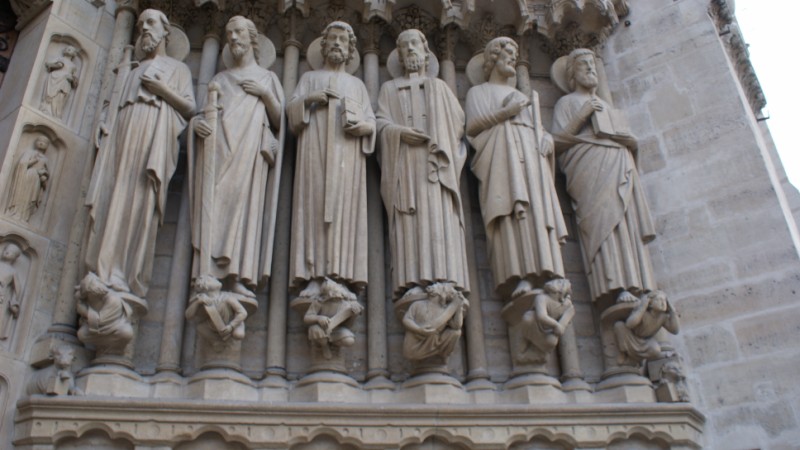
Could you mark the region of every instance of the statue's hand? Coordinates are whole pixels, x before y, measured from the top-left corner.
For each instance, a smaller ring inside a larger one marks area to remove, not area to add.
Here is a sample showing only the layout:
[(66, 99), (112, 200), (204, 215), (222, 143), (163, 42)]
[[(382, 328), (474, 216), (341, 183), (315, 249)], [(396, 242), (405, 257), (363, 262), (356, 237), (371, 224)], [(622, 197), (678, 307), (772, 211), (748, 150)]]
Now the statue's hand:
[(520, 202), (516, 202), (514, 205), (514, 217), (518, 220), (522, 220), (526, 219), (526, 209), (524, 205)]
[(316, 103), (320, 105), (327, 105), (328, 101), (328, 96), (325, 91), (319, 90), (321, 91), (316, 91), (311, 93), (307, 95), (304, 101), (306, 108)]
[(318, 325), (323, 328), (327, 328), (330, 322), (330, 318), (329, 318), (325, 316), (318, 316), (317, 321)]
[(204, 139), (211, 135), (212, 131), (209, 124), (205, 120), (201, 119), (196, 121), (195, 128), (195, 133), (200, 137)]
[(565, 329), (561, 324), (557, 324), (553, 329), (553, 332), (556, 336), (561, 337), (563, 334), (565, 330)]
[(171, 90), (167, 84), (163, 81), (157, 78), (151, 78), (145, 75), (141, 75), (140, 78), (143, 86), (149, 91), (155, 95), (163, 98), (167, 96), (171, 93)]
[(375, 127), (373, 123), (365, 121), (360, 121), (356, 123), (348, 123), (343, 127), (344, 131), (351, 135), (359, 137), (366, 136), (371, 134), (375, 132)]
[(526, 99), (521, 99), (515, 100), (509, 102), (502, 110), (504, 115), (507, 119), (515, 116), (521, 112), (525, 108), (530, 105), (530, 101)]
[(267, 89), (258, 83), (252, 80), (245, 80), (239, 83), (239, 84), (243, 89), (246, 93), (258, 97), (264, 97), (267, 93)]
[(409, 145), (419, 145), (424, 143), (430, 140), (430, 137), (421, 130), (408, 127), (404, 127), (401, 133), (400, 137), (401, 141)]
[(15, 304), (13, 304), (9, 306), (9, 311), (10, 309), (11, 314), (14, 318), (18, 318), (20, 309), (19, 305)]
[(553, 153), (554, 149), (554, 142), (552, 136), (548, 133), (544, 133), (544, 134), (539, 145), (539, 150), (541, 155), (545, 157), (549, 156)]
[(594, 97), (585, 102), (581, 110), (582, 114), (588, 117), (591, 114), (596, 111), (603, 111), (604, 107), (601, 101), (598, 98)]
[(95, 135), (95, 147), (100, 149), (100, 142), (103, 137), (107, 136), (111, 133), (105, 123), (101, 121), (98, 124), (97, 129)]

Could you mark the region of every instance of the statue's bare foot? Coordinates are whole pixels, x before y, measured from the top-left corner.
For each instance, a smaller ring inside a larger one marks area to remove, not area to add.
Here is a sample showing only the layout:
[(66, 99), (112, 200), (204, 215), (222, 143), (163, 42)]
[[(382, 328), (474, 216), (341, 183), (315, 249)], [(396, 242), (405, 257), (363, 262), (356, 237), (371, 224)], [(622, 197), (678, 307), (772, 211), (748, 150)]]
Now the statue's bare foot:
[(523, 279), (518, 282), (516, 289), (513, 292), (511, 296), (513, 298), (517, 298), (525, 294), (530, 293), (533, 289), (532, 285), (527, 279)]
[(255, 293), (251, 290), (249, 289), (240, 282), (236, 282), (233, 286), (232, 291), (237, 294), (245, 296), (245, 297), (254, 298), (256, 297)]
[(633, 303), (637, 301), (639, 299), (629, 292), (625, 290), (623, 290), (618, 296), (616, 300), (617, 303)]
[(305, 288), (299, 293), (299, 297), (309, 298), (313, 299), (319, 296), (321, 292), (321, 286), (318, 280), (311, 280)]

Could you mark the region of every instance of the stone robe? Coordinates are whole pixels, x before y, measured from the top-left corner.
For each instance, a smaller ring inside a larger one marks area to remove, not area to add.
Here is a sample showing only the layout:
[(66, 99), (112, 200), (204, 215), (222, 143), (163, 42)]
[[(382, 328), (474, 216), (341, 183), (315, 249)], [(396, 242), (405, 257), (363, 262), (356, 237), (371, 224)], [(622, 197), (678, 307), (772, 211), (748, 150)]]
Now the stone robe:
[[(469, 291), (464, 226), (459, 187), (459, 178), (466, 159), (466, 146), (462, 139), (464, 131), (464, 114), (456, 98), (444, 82), (433, 78), (422, 78), (419, 96), (412, 100), (423, 106), (425, 124), (413, 125), (411, 89), (399, 89), (408, 80), (401, 78), (386, 82), (382, 87), (379, 98), (378, 121), (381, 151), (381, 194), (387, 211), (392, 267), (393, 290), (395, 297), (400, 297), (409, 288), (441, 281), (453, 282), (458, 290)], [(401, 127), (422, 128), (432, 139), (428, 142), (413, 147), (400, 140)]]
[[(643, 189), (641, 185), (632, 152), (622, 145), (610, 139), (596, 136), (590, 120), (586, 121), (576, 136), (565, 135), (564, 130), (572, 119), (578, 114), (586, 99), (573, 93), (562, 97), (555, 106), (553, 132), (556, 137), (570, 146), (559, 158), (559, 165), (567, 177), (567, 190), (573, 201), (580, 237), (585, 268), (594, 299), (624, 289), (636, 294), (656, 288), (650, 257), (645, 245), (655, 237), (655, 231)], [(603, 102), (605, 108), (610, 109), (610, 105)]]
[(276, 75), (272, 72), (254, 64), (241, 70), (227, 70), (216, 75), (212, 80), (220, 85), (219, 101), (222, 107), (218, 117), (215, 150), (215, 178), (213, 182), (213, 209), (209, 221), (204, 220), (202, 208), (205, 201), (202, 196), (203, 184), (208, 182), (203, 175), (204, 166), (203, 139), (197, 139), (197, 144), (193, 146), (194, 132), (190, 133), (190, 176), (192, 176), (192, 240), (195, 251), (194, 264), (194, 276), (200, 276), (199, 269), (202, 227), (210, 227), (211, 239), (211, 275), (219, 279), (232, 276), (252, 289), (270, 273), (277, 198), (278, 176), (271, 167), (282, 148), (284, 126), (280, 124), (270, 124), (266, 106), (260, 98), (246, 93), (238, 83), (247, 80), (252, 80), (270, 90), (277, 100), (284, 105), (283, 91)]
[(49, 172), (47, 164), (48, 160), (44, 153), (34, 149), (28, 149), (23, 154), (15, 168), (12, 180), (7, 211), (10, 215), (23, 221), (28, 221), (40, 205)]
[[(510, 119), (491, 126), (468, 140), (477, 151), (470, 165), (479, 182), (480, 201), (489, 245), (489, 258), (498, 292), (505, 298), (522, 278), (534, 276), (543, 281), (555, 277), (565, 277), (560, 246), (566, 237), (567, 233), (553, 181), (551, 159), (541, 155), (535, 132), (532, 108), (528, 107)], [(503, 108), (503, 100), (512, 93), (523, 99), (523, 94), (510, 86), (484, 83), (469, 90), (466, 101), (467, 122), (491, 124), (493, 114)], [(520, 220), (515, 217), (515, 204), (524, 207), (525, 219)]]
[(16, 319), (11, 310), (12, 306), (21, 307), (20, 302), (22, 283), (12, 263), (6, 261), (0, 260), (0, 340), (7, 340), (11, 335), (13, 328), (13, 323)]
[(77, 67), (71, 59), (66, 57), (60, 57), (50, 64), (63, 64), (63, 67), (50, 70), (46, 80), (44, 91), (44, 96), (41, 109), (54, 117), (61, 118), (63, 114), (63, 110), (73, 89), (77, 86)]
[(97, 156), (86, 203), (90, 210), (89, 237), (86, 258), (87, 267), (95, 272), (106, 283), (114, 276), (126, 281), (132, 293), (140, 297), (146, 296), (151, 275), (156, 232), (163, 219), (168, 184), (176, 168), (179, 150), (178, 137), (188, 123), (170, 104), (148, 91), (141, 83), (140, 78), (145, 72), (152, 77), (154, 73), (180, 96), (194, 103), (191, 73), (185, 64), (166, 56), (157, 56), (153, 59), (143, 61), (131, 72), (126, 80), (115, 125), (107, 139), (113, 140)]
[[(344, 72), (317, 70), (303, 74), (287, 107), (287, 114), (290, 128), (297, 137), (297, 152), (293, 202), (290, 272), (293, 288), (301, 288), (304, 281), (327, 276), (358, 290), (367, 284), (367, 219), (366, 168), (367, 156), (374, 152), (375, 134), (357, 138), (343, 131), (343, 100), (335, 100), (326, 105), (305, 106), (304, 99), (311, 92), (332, 88), (344, 97), (354, 101), (354, 107), (364, 120), (374, 122), (375, 118), (367, 91), (362, 81)], [(333, 146), (328, 143), (328, 120), (334, 124), (330, 134), (333, 138)], [(329, 116), (330, 105), (334, 102), (337, 109)], [(325, 218), (326, 207), (330, 215)]]

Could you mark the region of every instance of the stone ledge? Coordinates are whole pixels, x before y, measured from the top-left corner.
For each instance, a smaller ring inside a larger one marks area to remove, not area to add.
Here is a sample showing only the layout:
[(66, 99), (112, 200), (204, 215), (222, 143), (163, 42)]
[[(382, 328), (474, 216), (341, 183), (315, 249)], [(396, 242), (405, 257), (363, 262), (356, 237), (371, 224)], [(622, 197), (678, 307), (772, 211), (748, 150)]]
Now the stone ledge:
[(571, 447), (605, 447), (611, 442), (637, 435), (646, 439), (656, 439), (677, 448), (702, 448), (704, 415), (689, 404), (657, 404), (541, 405), (445, 405), (304, 404), (280, 403), (177, 401), (80, 397), (37, 397), (19, 401), (15, 427), (16, 445), (52, 445), (64, 438), (77, 437), (94, 430), (101, 430), (114, 439), (121, 438), (138, 445), (172, 445), (192, 440), (207, 432), (217, 432), (227, 441), (245, 443), (252, 448), (283, 448), (308, 442), (321, 435), (327, 435), (340, 442), (366, 449), (398, 448), (408, 444), (421, 443), (433, 434), (454, 443), (460, 443), (472, 449), (495, 449), (530, 440), (534, 436), (543, 436)]

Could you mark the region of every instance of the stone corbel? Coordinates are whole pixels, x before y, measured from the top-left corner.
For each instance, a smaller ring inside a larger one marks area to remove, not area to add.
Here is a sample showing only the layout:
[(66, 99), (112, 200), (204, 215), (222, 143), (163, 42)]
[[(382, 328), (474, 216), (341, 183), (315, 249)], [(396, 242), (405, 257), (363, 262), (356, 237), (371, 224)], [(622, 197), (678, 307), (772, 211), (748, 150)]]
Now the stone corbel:
[(395, 6), (396, 0), (364, 0), (364, 8), (362, 14), (364, 22), (368, 22), (375, 18), (380, 19), (387, 23), (391, 23), (393, 8)]
[(442, 14), (440, 20), (440, 26), (443, 27), (450, 24), (454, 24), (464, 30), (469, 24), (471, 17), (475, 10), (475, 0), (464, 0), (458, 3), (455, 3), (450, 0), (442, 0)]
[(296, 9), (301, 12), (302, 16), (306, 18), (310, 15), (311, 11), (311, 6), (308, 0), (278, 0), (277, 6), (277, 10), (279, 14), (285, 15), (290, 9)]

